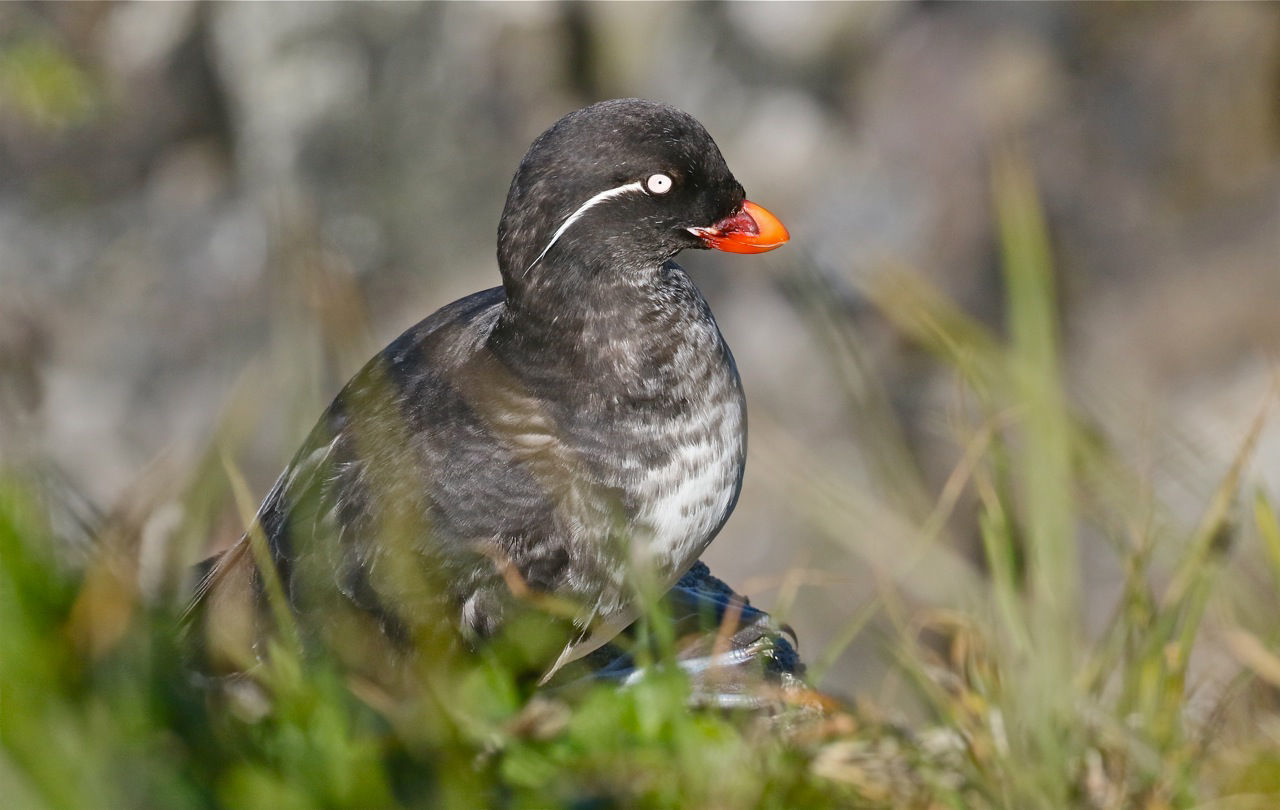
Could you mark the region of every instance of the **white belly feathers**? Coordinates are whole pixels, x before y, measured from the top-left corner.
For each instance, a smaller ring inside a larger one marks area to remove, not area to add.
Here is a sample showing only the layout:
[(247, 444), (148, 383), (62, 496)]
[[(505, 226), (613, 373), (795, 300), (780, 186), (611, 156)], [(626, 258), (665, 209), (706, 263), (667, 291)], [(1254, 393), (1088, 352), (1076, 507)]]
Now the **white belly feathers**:
[(704, 407), (694, 411), (688, 418), (666, 425), (665, 440), (677, 445), (665, 463), (647, 470), (634, 486), (637, 499), (643, 506), (634, 517), (637, 539), (643, 538), (646, 555), (663, 570), (682, 571), (701, 554), (724, 519), (734, 500), (745, 449), (744, 412), (741, 400), (732, 394), (729, 379), (717, 380), (724, 396), (706, 396)]

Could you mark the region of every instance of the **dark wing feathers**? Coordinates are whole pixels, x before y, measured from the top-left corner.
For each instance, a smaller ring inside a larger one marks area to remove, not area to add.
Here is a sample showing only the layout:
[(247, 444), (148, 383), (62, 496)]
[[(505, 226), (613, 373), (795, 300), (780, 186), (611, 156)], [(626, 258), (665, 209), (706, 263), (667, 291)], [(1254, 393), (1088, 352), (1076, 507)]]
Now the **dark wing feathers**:
[[(544, 485), (519, 464), (494, 463), (505, 450), (495, 439), (495, 429), (524, 430), (508, 412), (500, 421), (482, 412), (504, 381), (493, 379), (494, 362), (485, 358), (484, 342), (501, 308), (503, 289), (493, 288), (454, 302), (403, 333), (353, 377), (321, 418), (265, 500), (257, 518), (289, 597), (300, 595), (290, 585), (306, 568), (314, 576), (330, 576), (338, 591), (364, 610), (377, 610), (380, 584), (368, 581), (380, 555), (391, 553), (383, 542), (387, 536), (431, 532), (431, 543), (415, 542), (408, 551), (426, 555), (457, 552), (460, 546), (520, 530), (524, 535), (554, 513)], [(206, 565), (187, 614), (193, 613), (234, 569), (250, 566), (246, 537)], [(478, 583), (464, 579), (453, 583), (455, 600), (463, 600)], [(435, 561), (445, 574), (467, 568), (443, 559)], [(518, 407), (508, 395), (503, 407)], [(387, 521), (402, 521), (411, 525), (389, 526)]]

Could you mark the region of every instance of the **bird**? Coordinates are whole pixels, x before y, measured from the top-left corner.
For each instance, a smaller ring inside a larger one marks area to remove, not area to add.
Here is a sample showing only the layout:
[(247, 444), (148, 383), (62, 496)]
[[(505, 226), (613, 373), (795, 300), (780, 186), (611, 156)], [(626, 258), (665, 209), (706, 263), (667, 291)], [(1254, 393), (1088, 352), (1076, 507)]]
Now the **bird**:
[(674, 257), (687, 248), (750, 254), (774, 250), (791, 238), (778, 217), (748, 199), (711, 136), (693, 116), (663, 103), (633, 98), (603, 101), (566, 114), (535, 139), (514, 174), (498, 226), (497, 262), (502, 284), (450, 303), (401, 334), (358, 371), (332, 401), (262, 503), (251, 528), (235, 544), (203, 564), (186, 616), (200, 615), (232, 665), (243, 664), (242, 647), (259, 654), (264, 601), (283, 598), (300, 625), (377, 635), (401, 645), (443, 626), (468, 646), (482, 643), (501, 631), (532, 594), (566, 607), (576, 632), (547, 671), (591, 652), (637, 618), (641, 579), (664, 591), (688, 572), (725, 523), (738, 501), (746, 463), (747, 406), (737, 366), (705, 298)]

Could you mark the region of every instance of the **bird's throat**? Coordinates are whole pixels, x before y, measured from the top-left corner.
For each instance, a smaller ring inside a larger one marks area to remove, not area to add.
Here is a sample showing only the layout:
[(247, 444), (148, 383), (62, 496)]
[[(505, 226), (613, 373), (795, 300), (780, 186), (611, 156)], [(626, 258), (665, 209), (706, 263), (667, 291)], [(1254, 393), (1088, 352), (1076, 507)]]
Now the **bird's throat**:
[[(510, 299), (490, 338), (490, 347), (503, 364), (534, 377), (579, 388), (584, 385), (623, 390), (635, 395), (659, 387), (669, 375), (678, 374), (677, 359), (719, 352), (720, 339), (706, 303), (683, 270), (672, 261), (645, 268), (612, 269), (614, 283), (569, 285), (552, 295), (541, 289), (538, 295)], [(562, 379), (567, 371), (574, 376), (572, 380)]]

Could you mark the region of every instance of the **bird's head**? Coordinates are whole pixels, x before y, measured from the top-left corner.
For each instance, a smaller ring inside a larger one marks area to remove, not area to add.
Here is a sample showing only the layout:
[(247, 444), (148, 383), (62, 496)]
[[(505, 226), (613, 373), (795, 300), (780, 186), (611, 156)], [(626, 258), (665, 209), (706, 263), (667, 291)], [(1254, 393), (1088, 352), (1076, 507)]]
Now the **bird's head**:
[(513, 178), (499, 227), (498, 258), (508, 290), (574, 268), (597, 272), (604, 268), (620, 273), (659, 265), (684, 248), (711, 248), (740, 253), (766, 252), (783, 244), (790, 238), (784, 226), (767, 210), (747, 200), (741, 184), (734, 178), (714, 141), (699, 122), (687, 114), (663, 104), (636, 99), (606, 101), (567, 114), (535, 140)]

